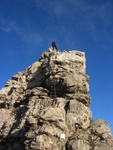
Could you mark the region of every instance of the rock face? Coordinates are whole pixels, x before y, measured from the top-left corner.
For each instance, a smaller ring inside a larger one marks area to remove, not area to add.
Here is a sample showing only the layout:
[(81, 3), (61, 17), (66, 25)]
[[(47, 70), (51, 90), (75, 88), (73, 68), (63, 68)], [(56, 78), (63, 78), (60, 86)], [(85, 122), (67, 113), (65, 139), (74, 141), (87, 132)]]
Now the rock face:
[(17, 74), (12, 77), (12, 80), (10, 80), (6, 83), (5, 88), (1, 89), (0, 94), (0, 150), (113, 150), (113, 139), (109, 128), (108, 123), (102, 120), (91, 120), (92, 114), (90, 109), (90, 105), (91, 99), (89, 93), (89, 83), (88, 85), (89, 76), (85, 74), (86, 69), (85, 54), (86, 53), (74, 50), (69, 52), (65, 51), (61, 52), (53, 50), (49, 47), (48, 51), (44, 52), (38, 61), (33, 64), (24, 71)]

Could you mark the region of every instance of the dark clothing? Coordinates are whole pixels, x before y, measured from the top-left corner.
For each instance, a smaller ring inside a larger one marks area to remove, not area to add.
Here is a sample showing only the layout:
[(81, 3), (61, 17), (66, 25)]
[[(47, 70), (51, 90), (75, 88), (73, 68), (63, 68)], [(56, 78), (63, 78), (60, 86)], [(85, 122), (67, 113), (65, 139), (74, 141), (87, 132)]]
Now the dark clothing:
[(55, 42), (52, 42), (52, 46), (53, 50), (56, 49), (58, 51), (57, 47)]

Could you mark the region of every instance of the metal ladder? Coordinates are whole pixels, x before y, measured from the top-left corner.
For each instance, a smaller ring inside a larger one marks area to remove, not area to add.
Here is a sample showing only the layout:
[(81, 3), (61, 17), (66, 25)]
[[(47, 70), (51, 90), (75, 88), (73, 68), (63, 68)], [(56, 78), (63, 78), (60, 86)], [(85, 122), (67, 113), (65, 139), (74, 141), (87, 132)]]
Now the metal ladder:
[(52, 99), (56, 98), (56, 86), (55, 83), (56, 85), (55, 81), (56, 82), (54, 78), (51, 80), (51, 98), (54, 98)]
[(55, 54), (56, 53), (52, 54), (52, 56), (50, 60), (50, 66), (51, 70), (50, 71), (52, 76), (51, 83), (51, 92), (50, 97), (54, 99), (56, 98), (56, 81), (54, 77), (55, 75), (55, 70), (54, 66), (55, 68), (54, 60), (56, 60), (56, 58)]

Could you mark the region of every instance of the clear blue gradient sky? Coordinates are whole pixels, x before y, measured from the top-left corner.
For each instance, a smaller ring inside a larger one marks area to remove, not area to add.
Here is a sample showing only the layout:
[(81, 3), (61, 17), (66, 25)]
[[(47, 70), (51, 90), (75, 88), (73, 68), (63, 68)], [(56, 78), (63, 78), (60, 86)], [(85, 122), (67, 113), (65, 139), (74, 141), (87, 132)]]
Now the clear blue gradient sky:
[(24, 70), (30, 65), (39, 59), (39, 56), (50, 47), (53, 40), (56, 41), (58, 47), (61, 51), (66, 50), (77, 50), (84, 51), (86, 54), (87, 68), (86, 72), (90, 77), (90, 92), (92, 99), (91, 105), (91, 109), (93, 113), (93, 119), (102, 119), (108, 122), (113, 134), (113, 0), (0, 0), (0, 58), (0, 89), (4, 86), (7, 80), (11, 79), (11, 77), (19, 72)]

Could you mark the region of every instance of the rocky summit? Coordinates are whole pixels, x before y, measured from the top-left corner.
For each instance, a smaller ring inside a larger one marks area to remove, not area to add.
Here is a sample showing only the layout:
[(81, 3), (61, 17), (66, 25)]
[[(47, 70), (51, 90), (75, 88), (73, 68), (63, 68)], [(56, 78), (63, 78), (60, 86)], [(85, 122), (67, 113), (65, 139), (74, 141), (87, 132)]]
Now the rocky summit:
[(91, 98), (89, 92), (89, 85), (88, 83), (89, 77), (86, 73), (86, 64), (85, 53), (76, 50), (59, 52), (61, 51), (50, 48), (45, 52), (43, 53), (39, 60), (30, 66), (22, 72), (18, 72), (17, 74), (12, 77), (12, 79), (5, 83), (5, 87), (0, 90), (0, 150), (113, 150), (113, 140), (110, 129), (108, 123), (102, 120), (92, 120), (92, 113), (90, 109)]

